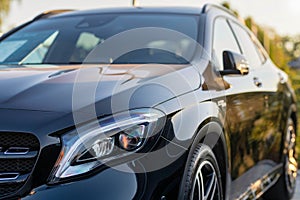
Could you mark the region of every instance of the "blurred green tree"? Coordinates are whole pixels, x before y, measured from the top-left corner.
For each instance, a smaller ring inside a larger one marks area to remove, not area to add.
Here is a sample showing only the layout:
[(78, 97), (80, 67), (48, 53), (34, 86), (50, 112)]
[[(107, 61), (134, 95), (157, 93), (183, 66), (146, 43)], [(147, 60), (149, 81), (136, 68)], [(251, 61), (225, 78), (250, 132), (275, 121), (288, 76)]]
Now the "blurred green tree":
[(223, 2), (221, 5), (229, 10), (233, 12), (233, 14), (235, 14), (238, 18), (239, 14), (238, 11), (231, 8), (231, 7), (229, 2)]
[(0, 0), (0, 32), (1, 30), (1, 26), (2, 28), (3, 21), (5, 17), (8, 13), (10, 9), (10, 6), (11, 0)]

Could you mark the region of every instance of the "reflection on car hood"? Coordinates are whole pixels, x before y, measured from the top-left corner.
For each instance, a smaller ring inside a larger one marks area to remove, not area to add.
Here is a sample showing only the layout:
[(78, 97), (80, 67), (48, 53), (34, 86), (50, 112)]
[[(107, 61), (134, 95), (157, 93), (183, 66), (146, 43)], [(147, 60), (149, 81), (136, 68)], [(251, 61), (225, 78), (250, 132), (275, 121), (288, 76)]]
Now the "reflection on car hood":
[(191, 91), (199, 87), (200, 83), (199, 73), (191, 66), (185, 65), (161, 65), (149, 64), (147, 65), (112, 65), (108, 66), (92, 65), (56, 66), (58, 65), (40, 66), (28, 66), (11, 68), (13, 66), (1, 66), (0, 71), (0, 88), (1, 92), (0, 99), (0, 108), (60, 112), (70, 112), (75, 110), (80, 110), (85, 107), (92, 106), (96, 103), (98, 107), (102, 107), (103, 113), (106, 107), (115, 107), (112, 103), (112, 97), (116, 97), (114, 103), (120, 110), (126, 107), (149, 107), (167, 100), (173, 98), (178, 95)]

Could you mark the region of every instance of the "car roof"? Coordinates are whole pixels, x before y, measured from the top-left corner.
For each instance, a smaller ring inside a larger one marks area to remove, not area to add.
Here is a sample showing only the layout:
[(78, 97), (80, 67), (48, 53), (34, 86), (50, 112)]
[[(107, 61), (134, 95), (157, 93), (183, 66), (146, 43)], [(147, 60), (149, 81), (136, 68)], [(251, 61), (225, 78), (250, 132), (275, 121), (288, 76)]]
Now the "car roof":
[(207, 12), (212, 9), (222, 13), (225, 14), (230, 15), (235, 17), (235, 15), (229, 10), (228, 10), (222, 6), (213, 4), (204, 4), (204, 5), (197, 7), (124, 7), (104, 8), (88, 10), (53, 10), (42, 13), (34, 18), (33, 21), (45, 18), (55, 18), (75, 16), (89, 15), (100, 14), (115, 14), (132, 13), (139, 14), (137, 13), (142, 13), (169, 14), (178, 14), (195, 15), (199, 15)]
[(62, 10), (61, 12), (57, 11), (53, 11), (45, 12), (43, 18), (55, 18), (60, 17), (75, 16), (86, 15), (101, 14), (116, 13), (120, 14), (125, 13), (152, 13), (173, 14), (186, 14), (197, 15), (201, 14), (203, 8), (202, 6), (200, 7), (127, 7), (107, 8), (102, 8), (98, 9), (77, 11), (67, 10)]

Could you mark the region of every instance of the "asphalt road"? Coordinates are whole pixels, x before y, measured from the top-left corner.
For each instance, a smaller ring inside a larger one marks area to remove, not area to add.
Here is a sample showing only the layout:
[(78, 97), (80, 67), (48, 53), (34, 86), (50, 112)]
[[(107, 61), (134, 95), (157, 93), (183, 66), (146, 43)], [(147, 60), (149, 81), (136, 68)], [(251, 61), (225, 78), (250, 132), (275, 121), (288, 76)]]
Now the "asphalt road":
[(300, 171), (298, 171), (297, 183), (295, 184), (297, 184), (296, 189), (294, 196), (292, 200), (300, 200)]

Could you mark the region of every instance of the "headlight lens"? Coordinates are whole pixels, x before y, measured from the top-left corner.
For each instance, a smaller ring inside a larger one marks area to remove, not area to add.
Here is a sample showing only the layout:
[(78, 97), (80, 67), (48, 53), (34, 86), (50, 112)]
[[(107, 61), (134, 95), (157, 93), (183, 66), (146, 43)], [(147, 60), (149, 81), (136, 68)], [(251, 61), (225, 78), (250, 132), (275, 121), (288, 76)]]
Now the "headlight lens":
[(63, 135), (61, 139), (63, 147), (58, 160), (49, 179), (49, 183), (55, 183), (67, 178), (83, 174), (88, 172), (110, 161), (123, 158), (136, 152), (143, 148), (147, 142), (148, 138), (153, 137), (164, 127), (165, 116), (162, 112), (155, 109), (139, 109), (117, 114), (113, 116), (79, 127), (75, 130)]

